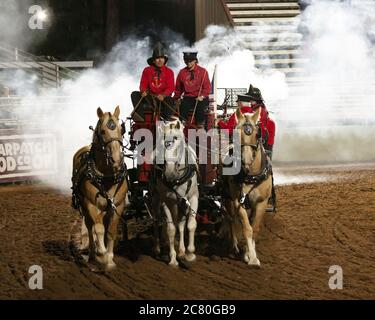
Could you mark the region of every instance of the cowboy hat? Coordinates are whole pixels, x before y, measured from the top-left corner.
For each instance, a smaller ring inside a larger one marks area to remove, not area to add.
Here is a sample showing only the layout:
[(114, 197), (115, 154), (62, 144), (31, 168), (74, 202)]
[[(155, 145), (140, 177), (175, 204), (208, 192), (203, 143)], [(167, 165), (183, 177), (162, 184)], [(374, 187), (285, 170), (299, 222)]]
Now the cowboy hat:
[(166, 64), (168, 60), (168, 56), (165, 51), (164, 46), (159, 42), (157, 42), (154, 47), (152, 57), (151, 57), (147, 59), (147, 63), (150, 65), (153, 65), (154, 60), (159, 57), (164, 57), (165, 59), (165, 64)]

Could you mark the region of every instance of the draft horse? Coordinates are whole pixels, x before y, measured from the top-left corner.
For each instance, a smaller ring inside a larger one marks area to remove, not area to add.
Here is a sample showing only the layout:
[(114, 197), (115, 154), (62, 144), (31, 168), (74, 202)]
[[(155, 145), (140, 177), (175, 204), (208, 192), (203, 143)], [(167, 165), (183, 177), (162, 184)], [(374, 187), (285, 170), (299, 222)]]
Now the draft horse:
[[(167, 232), (169, 248), (170, 266), (175, 267), (179, 265), (177, 258), (192, 262), (196, 260), (195, 249), (195, 233), (197, 225), (196, 218), (198, 207), (199, 192), (198, 187), (198, 170), (195, 151), (185, 142), (184, 127), (180, 121), (176, 120), (161, 125), (158, 129), (162, 138), (163, 144), (157, 145), (154, 151), (155, 155), (162, 154), (163, 163), (154, 165), (155, 175), (152, 193), (153, 197), (154, 239), (154, 254), (160, 255), (160, 242), (159, 225), (161, 221), (165, 221)], [(176, 229), (179, 233), (179, 245), (178, 254), (176, 254), (175, 245)], [(185, 234), (185, 227), (187, 227), (188, 235), (188, 244), (186, 253), (184, 240)]]
[(119, 119), (120, 109), (118, 105), (113, 114), (109, 112), (104, 113), (101, 108), (97, 109), (98, 122), (94, 131), (92, 144), (78, 150), (73, 157), (73, 173), (72, 178), (73, 188), (72, 204), (74, 208), (78, 209), (83, 217), (88, 232), (89, 244), (89, 262), (93, 262), (102, 269), (109, 271), (115, 267), (113, 251), (117, 234), (118, 223), (125, 208), (128, 190), (127, 173), (123, 152), (123, 136), (125, 130)]
[(259, 233), (264, 214), (272, 191), (272, 169), (270, 161), (263, 147), (259, 124), (260, 110), (253, 114), (248, 113), (242, 114), (239, 108), (236, 113), (237, 123), (235, 130), (240, 133), (241, 151), (241, 169), (239, 174), (231, 176), (223, 176), (224, 185), (228, 187), (224, 204), (227, 214), (226, 224), (222, 224), (224, 228), (229, 226), (229, 233), (233, 247), (239, 254), (238, 241), (242, 235), (246, 242), (243, 259), (249, 265), (256, 266), (260, 266), (260, 262), (256, 255), (255, 242)]

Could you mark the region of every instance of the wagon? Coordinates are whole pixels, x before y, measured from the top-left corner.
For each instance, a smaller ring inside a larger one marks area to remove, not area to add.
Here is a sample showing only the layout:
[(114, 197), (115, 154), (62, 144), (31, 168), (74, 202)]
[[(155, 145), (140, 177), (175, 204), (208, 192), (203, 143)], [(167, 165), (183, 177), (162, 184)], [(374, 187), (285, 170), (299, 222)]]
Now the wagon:
[[(129, 230), (128, 226), (131, 225), (138, 231), (135, 232), (143, 231), (151, 226), (153, 217), (151, 210), (153, 165), (145, 162), (141, 164), (137, 163), (137, 158), (145, 154), (138, 154), (137, 147), (141, 141), (137, 141), (134, 136), (135, 132), (140, 129), (145, 129), (150, 130), (155, 138), (156, 123), (159, 119), (157, 108), (150, 106), (144, 110), (144, 118), (140, 121), (131, 117), (127, 117), (125, 126), (128, 130), (128, 143), (125, 149), (125, 156), (131, 161), (132, 165), (128, 169), (129, 194), (128, 205), (123, 215), (123, 220), (127, 222), (123, 227), (123, 238), (128, 239), (134, 231)], [(223, 183), (220, 173), (220, 167), (216, 164), (212, 163), (212, 157), (209, 150), (207, 156), (207, 164), (199, 164), (199, 171), (200, 175), (199, 184), (199, 202), (198, 211), (196, 217), (199, 229), (204, 229), (211, 233), (218, 231), (225, 212), (222, 199)], [(212, 99), (209, 106), (205, 112), (205, 129), (208, 130), (217, 128), (216, 124), (218, 120), (227, 118), (229, 110), (235, 107), (238, 94), (246, 93), (246, 89), (222, 89), (225, 95), (224, 103), (216, 108), (214, 108)], [(190, 113), (185, 123), (185, 130), (194, 129), (196, 124), (191, 120), (193, 115)], [(207, 147), (210, 150), (210, 138), (208, 138)], [(219, 116), (217, 110), (221, 113)]]

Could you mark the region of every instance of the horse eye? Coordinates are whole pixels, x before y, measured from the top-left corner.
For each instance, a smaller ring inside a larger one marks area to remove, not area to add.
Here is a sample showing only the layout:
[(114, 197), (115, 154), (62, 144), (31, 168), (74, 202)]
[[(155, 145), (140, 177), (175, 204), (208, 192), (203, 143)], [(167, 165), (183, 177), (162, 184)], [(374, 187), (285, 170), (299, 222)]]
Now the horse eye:
[(248, 125), (247, 124), (244, 128), (244, 131), (246, 135), (250, 135), (253, 131), (252, 126)]
[(116, 128), (116, 123), (112, 120), (114, 119), (110, 119), (107, 123), (107, 127), (111, 130), (115, 130)]
[(105, 130), (101, 130), (101, 134), (104, 135), (105, 134)]

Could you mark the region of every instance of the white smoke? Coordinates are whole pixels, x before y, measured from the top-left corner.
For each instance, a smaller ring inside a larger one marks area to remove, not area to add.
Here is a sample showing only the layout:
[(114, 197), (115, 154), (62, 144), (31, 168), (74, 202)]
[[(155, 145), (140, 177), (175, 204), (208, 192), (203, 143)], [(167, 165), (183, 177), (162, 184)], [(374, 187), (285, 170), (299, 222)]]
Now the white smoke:
[(285, 102), (277, 106), (278, 129), (279, 133), (275, 149), (275, 158), (280, 160), (315, 161), (362, 161), (375, 159), (375, 148), (370, 148), (373, 144), (375, 117), (374, 107), (375, 99), (374, 89), (375, 85), (375, 45), (374, 41), (375, 17), (374, 12), (375, 4), (366, 3), (359, 1), (336, 1), (317, 0), (309, 1), (309, 5), (300, 17), (301, 21), (300, 28), (304, 33), (304, 48), (303, 57), (309, 61), (304, 67), (306, 71), (305, 81), (290, 88), (290, 96)]
[[(309, 58), (311, 62), (306, 65), (310, 81), (297, 89), (288, 90), (284, 74), (280, 72), (261, 71), (254, 67), (254, 55), (244, 47), (246, 34), (226, 27), (212, 26), (208, 27), (204, 38), (190, 47), (182, 37), (170, 31), (163, 31), (164, 38), (169, 50), (169, 65), (174, 71), (176, 77), (179, 69), (183, 67), (182, 52), (186, 50), (197, 50), (200, 64), (208, 69), (211, 78), (213, 74), (214, 66), (218, 65), (218, 87), (247, 88), (251, 82), (261, 89), (266, 101), (285, 101), (281, 104), (270, 103), (269, 110), (277, 112), (271, 115), (277, 119), (277, 140), (275, 146), (275, 160), (292, 161), (358, 161), (375, 159), (375, 148), (370, 148), (375, 131), (373, 126), (374, 113), (372, 108), (374, 100), (372, 74), (374, 70), (374, 29), (373, 16), (368, 9), (364, 10), (360, 7), (352, 8), (345, 3), (326, 1), (312, 1), (300, 18), (305, 42), (304, 57)], [(20, 116), (58, 133), (62, 138), (60, 154), (65, 167), (51, 185), (65, 189), (70, 186), (72, 154), (80, 147), (90, 143), (92, 134), (88, 129), (89, 125), (95, 125), (97, 120), (96, 111), (98, 106), (107, 111), (113, 111), (118, 104), (121, 108), (121, 116), (124, 120), (133, 109), (130, 99), (131, 91), (138, 90), (141, 73), (152, 50), (152, 41), (148, 38), (141, 39), (130, 37), (120, 42), (107, 56), (104, 63), (98, 68), (86, 71), (76, 80), (65, 82), (60, 90), (46, 90), (38, 99), (36, 105), (26, 107), (26, 98)], [(357, 127), (342, 124), (355, 123), (361, 121)], [(348, 100), (354, 94), (356, 99)], [(364, 119), (369, 123), (364, 126)]]
[[(152, 54), (152, 43), (149, 38), (139, 39), (131, 36), (118, 43), (107, 56), (104, 63), (98, 68), (85, 71), (78, 79), (65, 82), (61, 88), (45, 90), (37, 99), (38, 103), (31, 108), (26, 106), (30, 98), (24, 100), (24, 106), (20, 108), (20, 117), (29, 119), (30, 123), (37, 122), (39, 128), (46, 128), (46, 131), (54, 131), (61, 137), (60, 160), (65, 166), (50, 183), (55, 187), (67, 190), (70, 185), (72, 157), (75, 151), (91, 142), (92, 132), (87, 128), (91, 125), (95, 126), (97, 120), (96, 109), (100, 106), (103, 110), (112, 112), (118, 104), (121, 109), (121, 118), (126, 119), (133, 109), (130, 98), (131, 92), (139, 89), (139, 82), (143, 68), (147, 66), (147, 60)], [(184, 65), (181, 53), (186, 50), (197, 50), (200, 64), (208, 70), (211, 80), (215, 65), (218, 65), (218, 87), (248, 88), (250, 83), (255, 83), (261, 87), (266, 96), (285, 96), (287, 88), (284, 75), (278, 72), (272, 73), (262, 73), (254, 67), (254, 59), (252, 53), (244, 48), (241, 34), (229, 28), (214, 26), (209, 26), (206, 31), (205, 37), (191, 47), (187, 47), (187, 43), (179, 34), (166, 30), (161, 33), (165, 35), (164, 43), (168, 46), (169, 56), (168, 66), (173, 69), (176, 77), (178, 72)]]
[(192, 49), (199, 51), (199, 60), (208, 70), (211, 76), (212, 75), (216, 64), (218, 66), (217, 70), (218, 74), (217, 78), (218, 84), (218, 88), (248, 88), (250, 83), (254, 84), (261, 89), (263, 97), (267, 100), (281, 99), (286, 98), (288, 91), (285, 76), (282, 72), (274, 71), (261, 71), (255, 67), (255, 60), (253, 54), (250, 50), (245, 48), (246, 34), (236, 30), (222, 26), (213, 25), (208, 27), (205, 32), (205, 37), (194, 45)]

